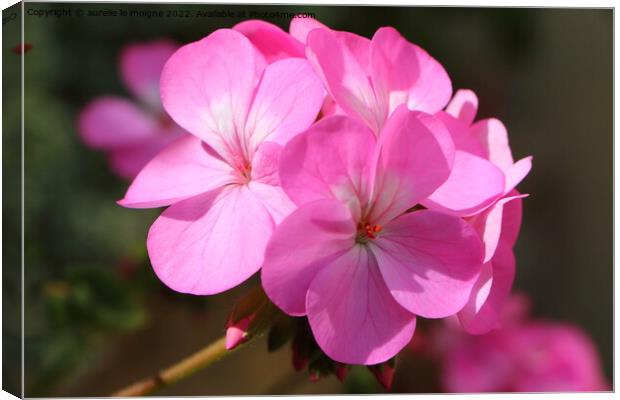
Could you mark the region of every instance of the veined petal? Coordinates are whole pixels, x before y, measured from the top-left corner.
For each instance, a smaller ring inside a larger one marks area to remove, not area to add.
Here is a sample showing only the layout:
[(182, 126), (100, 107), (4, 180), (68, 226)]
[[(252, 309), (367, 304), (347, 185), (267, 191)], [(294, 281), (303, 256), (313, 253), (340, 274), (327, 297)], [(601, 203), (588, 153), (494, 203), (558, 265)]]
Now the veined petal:
[(402, 104), (390, 117), (381, 133), (377, 148), (371, 206), (368, 219), (373, 223), (385, 224), (431, 194), (448, 179), (454, 158), (454, 150), (452, 140), (444, 125), (437, 119), (429, 115), (409, 110)]
[(389, 113), (402, 104), (407, 104), (409, 109), (433, 113), (443, 109), (450, 99), (452, 91), (451, 82), (444, 68), (423, 49), (409, 42), (400, 35), (398, 31), (390, 27), (383, 27), (376, 32), (372, 39), (371, 50), (371, 60), (372, 80), (375, 91), (380, 103), (389, 104)]
[(483, 255), (481, 242), (473, 228), (460, 218), (425, 210), (405, 214), (386, 225), (381, 235), (369, 243), (378, 263), (381, 272), (390, 291), (398, 303), (414, 314), (430, 318), (440, 318), (454, 314), (461, 310), (468, 300), (472, 289), (480, 273)]
[(255, 91), (255, 87), (264, 67), (264, 59), (242, 33), (228, 29), (220, 29), (201, 40), (181, 47), (168, 61), (163, 69), (161, 81), (161, 95), (163, 105), (173, 119), (181, 126), (207, 143), (224, 158), (232, 164), (236, 162), (235, 157), (248, 156), (243, 139), (244, 124)]
[(296, 135), (306, 129), (315, 121), (324, 99), (324, 90), (320, 80), (306, 60), (298, 58), (291, 58), (274, 62), (266, 68), (259, 85), (245, 124), (245, 134), (250, 146), (250, 153), (264, 140), (269, 140), (283, 145)]
[(515, 275), (515, 259), (511, 247), (502, 242), (497, 248), (492, 260), (483, 267), (483, 272), (474, 286), (470, 299), (466, 305), (458, 314), (460, 322), (465, 330), (472, 334), (485, 334), (497, 326), (504, 305), (511, 291)]
[[(521, 216), (521, 198), (528, 197), (525, 195), (516, 194), (501, 198), (494, 204), (483, 212), (473, 217), (470, 222), (481, 238), (483, 242), (485, 250), (484, 262), (490, 261), (494, 254), (500, 240), (504, 227), (504, 219), (506, 224), (506, 231), (505, 236), (510, 245), (514, 244), (518, 232)], [(510, 205), (510, 213), (504, 218), (504, 208), (514, 201), (518, 201), (518, 204)]]
[(296, 209), (296, 205), (290, 200), (281, 187), (256, 181), (252, 181), (247, 184), (249, 189), (262, 204), (272, 217), (274, 225), (275, 227), (287, 216)]
[(355, 243), (356, 226), (348, 209), (337, 200), (325, 199), (303, 205), (282, 221), (273, 234), (265, 252), (265, 261), (261, 272), (263, 288), (272, 301), (286, 313), (297, 316), (306, 314), (306, 294), (310, 284), (316, 275), (330, 261), (352, 248)]
[(274, 227), (270, 214), (252, 192), (246, 186), (234, 185), (179, 202), (166, 209), (150, 228), (147, 241), (147, 249), (154, 269), (159, 279), (172, 289), (179, 292), (203, 295), (220, 293), (241, 283), (258, 271), (263, 263), (264, 250)]
[(299, 205), (316, 200), (327, 198), (335, 198), (348, 205), (354, 217), (358, 219), (364, 206), (367, 202), (370, 190), (370, 180), (372, 165), (372, 159), (376, 141), (372, 132), (364, 125), (348, 117), (340, 116), (333, 116), (321, 120), (289, 142), (282, 151), (279, 171), (282, 186), (291, 199)]
[(184, 199), (204, 193), (234, 182), (234, 177), (232, 168), (220, 158), (205, 144), (195, 137), (190, 135), (185, 135), (172, 143), (150, 161), (134, 180), (123, 199), (119, 201), (120, 205), (133, 208), (148, 208), (169, 205)]
[(306, 51), (307, 57), (325, 84), (328, 91), (341, 108), (351, 117), (359, 119), (369, 126), (374, 132), (378, 134), (387, 116), (387, 107), (378, 103), (368, 76), (351, 51), (338, 37), (336, 33), (323, 29), (314, 29), (308, 36)]
[(396, 302), (392, 297), (379, 271), (373, 255), (364, 246), (356, 245), (352, 249), (327, 263), (317, 274), (310, 285), (306, 302), (308, 317), (314, 336), (322, 350), (331, 358), (342, 363), (355, 364), (377, 364), (392, 358), (411, 340), (415, 327), (415, 317)]
[(438, 189), (422, 202), (427, 208), (457, 216), (467, 216), (475, 214), (486, 208), (504, 194), (505, 184), (505, 178), (501, 170), (489, 161), (466, 152), (457, 150), (455, 153), (454, 164), (449, 177)]
[(268, 63), (271, 63), (284, 58), (295, 57), (305, 58), (303, 43), (299, 41), (275, 25), (261, 20), (247, 20), (235, 25), (232, 29), (243, 33), (263, 55)]

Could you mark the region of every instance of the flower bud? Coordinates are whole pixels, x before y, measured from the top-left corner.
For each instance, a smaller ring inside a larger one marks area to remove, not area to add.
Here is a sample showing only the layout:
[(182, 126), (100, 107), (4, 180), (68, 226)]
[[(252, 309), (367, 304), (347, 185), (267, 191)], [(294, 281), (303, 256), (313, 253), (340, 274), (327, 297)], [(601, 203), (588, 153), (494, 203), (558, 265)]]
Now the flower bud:
[(240, 320), (235, 323), (230, 321), (227, 323), (226, 334), (226, 340), (225, 345), (227, 350), (231, 350), (243, 343), (247, 341), (249, 337), (249, 332), (250, 325), (255, 315), (251, 315)]
[(347, 365), (338, 362), (334, 362), (334, 373), (340, 382), (344, 382), (346, 375), (348, 371)]
[(232, 350), (241, 344), (246, 342), (253, 336), (266, 330), (270, 325), (277, 313), (277, 309), (273, 305), (268, 299), (260, 286), (253, 289), (235, 303), (233, 309), (228, 318), (226, 325), (226, 340), (225, 345), (227, 350)]
[(395, 357), (389, 360), (380, 364), (368, 366), (368, 368), (374, 375), (377, 380), (386, 390), (390, 390), (392, 385), (395, 368)]

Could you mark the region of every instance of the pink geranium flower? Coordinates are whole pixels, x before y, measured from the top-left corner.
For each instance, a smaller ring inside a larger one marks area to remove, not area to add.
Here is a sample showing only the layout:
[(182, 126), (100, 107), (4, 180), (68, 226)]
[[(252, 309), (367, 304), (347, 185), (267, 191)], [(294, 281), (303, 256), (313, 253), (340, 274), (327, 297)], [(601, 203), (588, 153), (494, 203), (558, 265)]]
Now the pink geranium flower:
[(442, 359), (442, 380), (445, 391), (469, 393), (474, 392), (523, 392), (574, 391), (600, 391), (609, 390), (596, 349), (590, 338), (580, 328), (568, 324), (542, 320), (531, 320), (527, 314), (519, 315), (517, 320), (506, 314), (513, 308), (515, 302), (521, 302), (520, 297), (513, 296), (502, 314), (503, 328), (484, 335), (474, 336), (463, 333), (452, 324), (443, 325), (442, 331), (432, 333), (433, 346)]
[(92, 148), (106, 151), (112, 170), (121, 177), (131, 179), (163, 148), (185, 132), (169, 118), (162, 108), (159, 97), (159, 82), (161, 71), (166, 61), (179, 46), (168, 40), (158, 40), (150, 42), (129, 44), (121, 51), (119, 67), (124, 84), (136, 100), (131, 100), (116, 96), (106, 96), (95, 99), (81, 111), (78, 121), (78, 130), (83, 141)]
[(281, 146), (298, 133), (309, 127), (316, 117), (324, 97), (321, 83), (306, 60), (297, 58), (283, 59), (266, 66), (264, 58), (243, 35), (233, 30), (221, 29), (197, 42), (182, 47), (166, 62), (161, 79), (161, 94), (164, 107), (175, 121), (192, 134), (177, 140), (159, 154), (140, 172), (120, 204), (135, 208), (169, 206), (154, 223), (148, 234), (147, 247), (155, 272), (161, 280), (174, 290), (196, 294), (212, 294), (222, 292), (242, 282), (258, 270), (262, 264), (265, 246), (276, 224), (295, 207), (279, 186), (277, 167)]
[[(466, 216), (481, 236), (485, 249), (484, 266), (467, 305), (459, 314), (463, 327), (470, 333), (478, 334), (487, 332), (495, 327), (502, 307), (510, 292), (515, 274), (515, 257), (512, 249), (517, 239), (521, 221), (522, 195), (514, 189), (530, 171), (532, 157), (526, 157), (514, 163), (505, 126), (497, 118), (486, 119), (474, 122), (479, 100), (471, 90), (459, 90), (444, 112), (437, 115), (449, 128), (455, 147), (455, 166), (449, 179), (427, 199), (422, 202), (428, 208), (456, 215)], [(471, 177), (490, 177), (494, 175), (498, 178), (484, 182)]]
[(452, 92), (450, 79), (441, 65), (420, 47), (408, 42), (393, 28), (385, 27), (378, 30), (371, 40), (350, 32), (332, 30), (314, 19), (297, 17), (292, 19), (288, 33), (273, 24), (258, 20), (249, 20), (238, 24), (233, 28), (245, 34), (269, 61), (285, 57), (299, 57), (305, 54), (322, 78), (330, 95), (326, 99), (322, 112), (323, 116), (345, 114), (361, 120), (378, 133), (386, 119), (398, 105), (407, 104), (410, 109), (433, 113), (443, 109), (449, 100)]
[(432, 113), (442, 110), (449, 100), (452, 92), (451, 82), (444, 68), (422, 48), (407, 41), (392, 27), (383, 27), (376, 32), (371, 40), (346, 32), (337, 32), (317, 27), (312, 24), (306, 24), (305, 29), (299, 29), (299, 36), (306, 35), (306, 54), (323, 81), (331, 97), (346, 114), (365, 123), (376, 133), (380, 132), (389, 115), (401, 104), (406, 104), (409, 109)]
[(454, 150), (449, 135), (442, 124), (429, 115), (410, 111), (403, 105), (388, 119), (378, 138), (368, 127), (349, 117), (334, 116), (323, 119), (288, 144), (281, 155), (280, 176), (283, 188), (299, 208), (284, 220), (275, 231), (267, 247), (262, 275), (264, 289), (274, 303), (291, 316), (307, 315), (317, 342), (329, 357), (339, 362), (357, 364), (376, 364), (391, 358), (412, 339), (416, 315), (432, 318), (444, 317), (458, 312), (465, 304), (481, 269), (482, 245), (474, 229), (460, 218), (425, 210), (405, 213), (442, 184), (450, 173)]

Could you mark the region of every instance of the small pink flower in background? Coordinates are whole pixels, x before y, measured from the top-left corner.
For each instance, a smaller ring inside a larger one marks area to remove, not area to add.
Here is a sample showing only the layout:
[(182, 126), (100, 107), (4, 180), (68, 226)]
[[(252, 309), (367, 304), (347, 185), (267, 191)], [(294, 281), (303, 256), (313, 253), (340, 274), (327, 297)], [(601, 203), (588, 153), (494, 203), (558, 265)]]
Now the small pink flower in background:
[(152, 160), (136, 177), (120, 204), (127, 207), (141, 208), (169, 206), (150, 228), (147, 241), (148, 252), (155, 272), (163, 282), (176, 291), (202, 295), (219, 293), (233, 287), (247, 279), (261, 267), (265, 247), (275, 227), (295, 207), (279, 186), (277, 170), (281, 146), (300, 132), (309, 127), (316, 118), (324, 97), (324, 89), (306, 59), (296, 58), (282, 59), (267, 65), (264, 58), (241, 33), (227, 28), (214, 32), (202, 40), (183, 46), (166, 62), (161, 79), (161, 94), (164, 107), (174, 120), (191, 134), (176, 140)]
[(332, 360), (352, 364), (376, 364), (390, 359), (409, 342), (414, 332), (416, 315), (437, 319), (454, 314), (464, 306), (480, 271), (483, 256), (481, 241), (473, 228), (460, 218), (426, 210), (404, 213), (441, 185), (450, 174), (454, 150), (448, 132), (434, 117), (400, 106), (384, 125), (379, 137), (359, 121), (343, 116), (334, 116), (323, 119), (287, 144), (282, 153), (279, 173), (283, 189), (299, 207), (277, 227), (267, 248), (262, 273), (263, 288), (272, 301), (288, 314), (296, 316), (307, 315), (314, 335), (320, 347)]
[(183, 135), (184, 131), (169, 118), (162, 108), (159, 96), (159, 82), (161, 71), (166, 61), (179, 46), (168, 40), (157, 40), (149, 42), (128, 44), (121, 52), (119, 66), (121, 76), (126, 87), (136, 100), (131, 100), (117, 96), (103, 96), (92, 101), (81, 111), (78, 121), (78, 130), (83, 141), (91, 148), (101, 150), (107, 154), (110, 166), (115, 173), (124, 178), (131, 179), (163, 148), (177, 138)]
[[(442, 362), (442, 379), (445, 391), (469, 393), (474, 392), (536, 392), (559, 391), (607, 391), (609, 387), (603, 374), (600, 360), (595, 347), (591, 340), (581, 329), (568, 324), (542, 320), (532, 320), (521, 310), (517, 319), (504, 313), (503, 328), (484, 335), (473, 336), (463, 332), (454, 324), (444, 324), (442, 330), (430, 336), (434, 342), (434, 349), (439, 352)], [(522, 301), (514, 295), (507, 304), (507, 311), (513, 308), (513, 303)]]

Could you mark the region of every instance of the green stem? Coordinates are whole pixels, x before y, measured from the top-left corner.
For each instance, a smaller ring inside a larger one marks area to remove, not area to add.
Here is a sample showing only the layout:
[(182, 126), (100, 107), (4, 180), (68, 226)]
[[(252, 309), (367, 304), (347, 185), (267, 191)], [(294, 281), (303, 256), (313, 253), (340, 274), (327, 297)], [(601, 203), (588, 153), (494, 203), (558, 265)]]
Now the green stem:
[(225, 349), (225, 338), (224, 336), (195, 353), (175, 364), (161, 371), (155, 375), (138, 381), (122, 389), (115, 392), (110, 396), (121, 397), (143, 396), (161, 388), (174, 383), (192, 374), (205, 367), (210, 365), (232, 352)]

